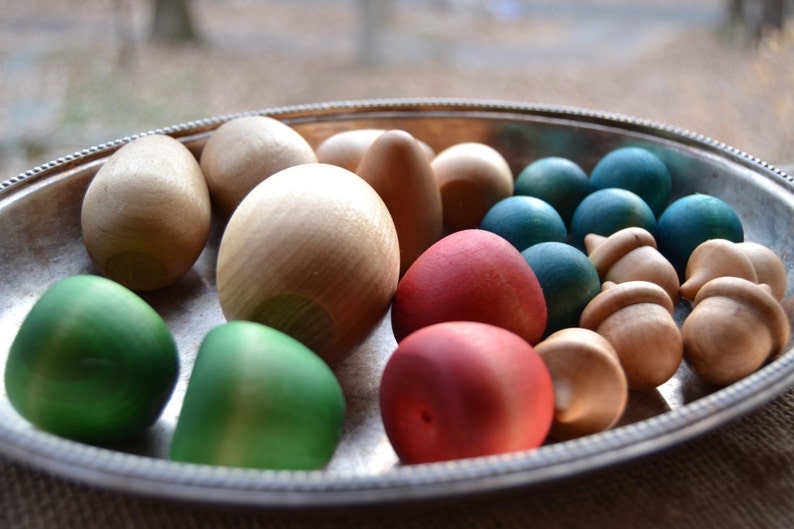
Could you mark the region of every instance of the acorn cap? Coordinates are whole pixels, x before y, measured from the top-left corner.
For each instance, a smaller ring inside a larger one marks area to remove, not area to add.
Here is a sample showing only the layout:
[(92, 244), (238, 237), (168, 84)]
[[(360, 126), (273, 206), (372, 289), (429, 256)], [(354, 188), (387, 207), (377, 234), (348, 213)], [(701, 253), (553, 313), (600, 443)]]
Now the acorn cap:
[(686, 280), (681, 285), (679, 291), (682, 297), (693, 300), (705, 283), (714, 278), (728, 276), (743, 278), (753, 282), (759, 281), (751, 259), (733, 242), (726, 239), (710, 239), (698, 245), (692, 253), (687, 263), (685, 276)]
[(604, 282), (602, 292), (598, 295), (585, 307), (580, 318), (580, 326), (589, 329), (595, 330), (612, 314), (625, 307), (640, 303), (655, 303), (665, 308), (672, 316), (674, 312), (674, 304), (670, 297), (662, 287), (648, 281), (630, 281), (618, 284), (610, 282)]
[(630, 227), (618, 231), (607, 237), (598, 234), (592, 233), (585, 236), (585, 244), (588, 256), (600, 275), (603, 276), (616, 261), (629, 252), (642, 246), (651, 246), (656, 249), (656, 242), (652, 234), (643, 228), (637, 227)]

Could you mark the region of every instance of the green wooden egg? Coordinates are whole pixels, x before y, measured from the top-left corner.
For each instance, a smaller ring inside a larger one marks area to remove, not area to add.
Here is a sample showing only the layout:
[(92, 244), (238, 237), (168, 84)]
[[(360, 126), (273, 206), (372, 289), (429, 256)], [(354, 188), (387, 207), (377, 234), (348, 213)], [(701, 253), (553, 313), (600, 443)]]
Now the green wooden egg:
[(514, 188), (514, 194), (534, 196), (552, 205), (560, 215), (567, 226), (569, 226), (573, 213), (578, 205), (590, 192), (590, 184), (588, 175), (578, 164), (567, 158), (554, 156), (537, 159), (528, 165), (518, 174)]
[(639, 227), (643, 228), (652, 234), (656, 234), (656, 219), (651, 209), (643, 199), (633, 192), (620, 188), (607, 188), (590, 193), (575, 210), (571, 223), (571, 243), (579, 249), (585, 252), (584, 238), (589, 232), (604, 236), (608, 236), (615, 232), (628, 227)]
[(533, 270), (541, 286), (546, 300), (548, 317), (544, 337), (564, 328), (577, 327), (580, 316), (585, 306), (601, 291), (601, 282), (596, 268), (583, 252), (568, 244), (556, 242), (545, 242), (534, 245), (521, 253)]
[(540, 242), (552, 241), (565, 242), (567, 238), (567, 229), (559, 213), (548, 203), (536, 197), (517, 195), (503, 199), (490, 208), (484, 217), (480, 225), (480, 229), (492, 232), (504, 238), (520, 251)]
[(302, 470), (319, 469), (329, 462), (340, 439), (346, 408), (342, 390), (332, 371), (322, 359), (297, 340), (278, 330), (255, 322), (233, 321), (215, 328), (208, 333), (200, 346), (170, 447), (170, 458), (177, 461), (239, 467)]
[(590, 179), (591, 190), (595, 191), (601, 189), (615, 187), (626, 189), (633, 192), (639, 196), (646, 202), (657, 217), (664, 211), (670, 200), (672, 189), (672, 180), (668, 169), (661, 159), (649, 150), (638, 147), (623, 147), (610, 152), (600, 159), (591, 172)]
[(659, 251), (672, 263), (679, 275), (683, 279), (689, 257), (697, 246), (709, 239), (724, 239), (734, 242), (743, 242), (744, 232), (741, 219), (734, 209), (724, 201), (712, 195), (696, 193), (679, 198), (669, 205), (659, 218), (657, 229), (657, 242)]
[(98, 443), (112, 442), (140, 433), (156, 421), (172, 393), (178, 374), (179, 363), (175, 341), (164, 321), (143, 299), (125, 287), (106, 278), (90, 275), (78, 275), (61, 280), (49, 287), (33, 306), (23, 322), (10, 348), (5, 373), (5, 383), (9, 401), (22, 416), (41, 429), (63, 437), (85, 442)]

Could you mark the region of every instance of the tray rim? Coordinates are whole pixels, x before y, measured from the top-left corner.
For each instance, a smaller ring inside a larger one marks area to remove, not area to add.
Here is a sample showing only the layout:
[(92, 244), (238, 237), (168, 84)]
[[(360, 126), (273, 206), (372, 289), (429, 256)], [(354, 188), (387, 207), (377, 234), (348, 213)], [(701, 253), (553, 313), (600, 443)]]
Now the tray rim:
[[(442, 463), (398, 467), (377, 475), (323, 471), (279, 471), (239, 469), (178, 463), (84, 445), (32, 429), (21, 432), (0, 423), (0, 454), (16, 462), (71, 480), (116, 491), (172, 499), (241, 506), (272, 507), (326, 507), (364, 505), (447, 498), (550, 483), (662, 451), (706, 433), (762, 406), (794, 386), (794, 354), (787, 352), (747, 378), (676, 409), (636, 423), (572, 441), (544, 446), (537, 450)], [(106, 157), (126, 143), (146, 134), (166, 134), (185, 140), (207, 134), (223, 122), (243, 115), (268, 115), (293, 123), (330, 115), (339, 120), (364, 114), (417, 112), (444, 115), (465, 113), (514, 114), (563, 119), (640, 132), (710, 152), (784, 182), (794, 194), (794, 178), (781, 170), (742, 151), (690, 131), (644, 119), (575, 107), (473, 99), (419, 99), (351, 100), (280, 107), (218, 116), (192, 121), (119, 138), (48, 162), (0, 183), (0, 199), (30, 183)]]
[(385, 98), (381, 99), (342, 100), (258, 109), (214, 116), (161, 127), (113, 139), (57, 158), (34, 167), (0, 182), (0, 194), (7, 189), (33, 177), (40, 177), (81, 164), (108, 156), (125, 144), (139, 137), (154, 134), (166, 134), (183, 140), (208, 133), (224, 122), (243, 116), (260, 115), (275, 117), (291, 123), (314, 119), (322, 115), (332, 115), (337, 119), (378, 111), (385, 113), (403, 113), (409, 111), (420, 111), (426, 114), (437, 112), (444, 115), (453, 112), (473, 112), (530, 114), (537, 117), (568, 118), (578, 122), (611, 126), (648, 134), (719, 154), (745, 166), (764, 170), (794, 185), (794, 175), (789, 175), (786, 171), (733, 146), (696, 132), (657, 121), (624, 114), (572, 106), (489, 99), (463, 98)]

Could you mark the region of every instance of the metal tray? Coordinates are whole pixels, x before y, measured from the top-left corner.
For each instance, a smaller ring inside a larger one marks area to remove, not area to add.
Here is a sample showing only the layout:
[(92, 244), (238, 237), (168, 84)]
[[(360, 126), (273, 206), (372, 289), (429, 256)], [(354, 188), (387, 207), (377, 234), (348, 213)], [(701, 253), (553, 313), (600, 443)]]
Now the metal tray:
[[(174, 285), (143, 296), (163, 315), (176, 336), (182, 359), (181, 376), (173, 397), (160, 420), (146, 434), (123, 445), (99, 447), (69, 441), (38, 431), (18, 416), (8, 403), (0, 376), (0, 454), (12, 460), (75, 481), (120, 492), (227, 505), (293, 508), (364, 505), (452, 498), (519, 487), (539, 486), (666, 449), (717, 427), (769, 401), (794, 385), (794, 357), (790, 343), (783, 353), (754, 374), (725, 388), (706, 387), (683, 364), (673, 379), (653, 392), (632, 393), (626, 414), (617, 428), (573, 441), (548, 444), (531, 451), (443, 463), (401, 467), (384, 434), (376, 404), (380, 372), (396, 343), (385, 320), (357, 352), (335, 367), (349, 404), (342, 442), (327, 469), (313, 472), (264, 471), (183, 464), (167, 461), (167, 448), (198, 345), (207, 330), (224, 321), (214, 290), (214, 267), (221, 226), (215, 225), (209, 243), (191, 272)], [(555, 155), (574, 159), (588, 172), (603, 154), (622, 145), (639, 145), (654, 151), (669, 166), (674, 182), (674, 197), (701, 191), (723, 198), (737, 210), (745, 226), (746, 239), (766, 244), (785, 261), (790, 285), (785, 302), (791, 319), (791, 295), (794, 288), (794, 256), (789, 242), (794, 214), (794, 178), (738, 150), (691, 132), (643, 120), (573, 108), (472, 100), (419, 100), (352, 101), (279, 108), (246, 113), (275, 116), (291, 125), (314, 145), (337, 131), (361, 128), (400, 128), (408, 131), (438, 150), (460, 141), (480, 141), (499, 149), (516, 172), (539, 157)], [(109, 155), (139, 134), (102, 144), (59, 159), (0, 183), (0, 371), (1, 375), (11, 342), (29, 308), (51, 282), (76, 273), (97, 273), (83, 247), (80, 230), (81, 199), (88, 182)], [(234, 114), (149, 131), (176, 136), (198, 155), (205, 141), (221, 123), (244, 114)], [(680, 322), (688, 309), (682, 302), (676, 310)]]

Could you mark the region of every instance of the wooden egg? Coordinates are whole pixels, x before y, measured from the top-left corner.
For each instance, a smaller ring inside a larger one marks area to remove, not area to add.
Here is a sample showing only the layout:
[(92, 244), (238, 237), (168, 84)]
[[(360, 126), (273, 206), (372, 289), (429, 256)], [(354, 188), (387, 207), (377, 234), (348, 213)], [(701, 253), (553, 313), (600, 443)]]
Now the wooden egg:
[(542, 337), (547, 323), (547, 309), (542, 289), (535, 274), (517, 249), (502, 237), (484, 230), (471, 229), (459, 231), (442, 238), (419, 257), (400, 280), (392, 305), (391, 316), (394, 335), (398, 342), (413, 332), (432, 324), (450, 321), (473, 321), (490, 324), (510, 330), (532, 344), (537, 343)]
[(395, 224), (399, 241), (401, 262), (399, 273), (403, 274), (419, 255), (440, 239), (443, 233), (443, 220), (441, 196), (431, 167), (426, 154), (413, 136), (402, 130), (391, 130), (378, 135), (359, 162), (356, 173), (373, 187), (383, 200), (389, 211)]
[[(387, 130), (381, 129), (354, 129), (333, 134), (324, 140), (315, 148), (318, 162), (337, 165), (355, 173), (362, 158), (374, 141)], [(434, 150), (423, 141), (416, 139), (429, 162), (435, 155)]]
[(555, 394), (555, 413), (550, 436), (560, 440), (567, 440), (599, 432), (611, 428), (621, 417), (628, 402), (628, 384), (616, 352), (608, 340), (592, 330), (580, 328), (566, 328), (553, 333), (534, 347), (545, 363), (551, 375)]
[(156, 421), (169, 399), (179, 374), (179, 360), (175, 341), (165, 322), (144, 300), (123, 286), (106, 278), (92, 275), (76, 275), (60, 280), (49, 287), (36, 302), (24, 320), (9, 350), (5, 371), (5, 387), (10, 403), (22, 416), (41, 429), (74, 440), (91, 443), (110, 443), (139, 435)]
[(330, 368), (314, 353), (295, 339), (279, 331), (253, 322), (235, 321), (215, 327), (205, 336), (198, 351), (170, 448), (170, 458), (177, 461), (226, 466), (273, 469), (308, 470), (323, 468), (332, 458), (342, 432), (346, 407), (342, 389)]
[(444, 224), (448, 233), (466, 229), (477, 228), (488, 210), (499, 201), (513, 195), (514, 183), (512, 171), (508, 163), (500, 153), (488, 145), (475, 142), (466, 142), (453, 145), (439, 152), (431, 162), (442, 197)]
[(385, 431), (402, 464), (433, 462), (533, 449), (541, 445), (548, 434), (554, 411), (554, 389), (548, 369), (533, 347), (520, 337), (500, 327), (472, 321), (451, 321), (427, 326), (413, 333), (400, 342), (384, 368), (379, 391), (379, 403)]
[(213, 208), (220, 218), (226, 220), (245, 196), (258, 184), (276, 172), (291, 166), (318, 161), (316, 153), (305, 139), (288, 125), (274, 118), (266, 116), (243, 116), (229, 121), (219, 126), (207, 140), (200, 157), (200, 164), (205, 176), (212, 200)]
[(644, 390), (653, 389), (670, 379), (679, 367), (683, 356), (683, 346), (681, 334), (673, 318), (674, 305), (668, 294), (659, 285), (646, 281), (630, 281), (619, 284), (604, 283), (602, 292), (585, 307), (580, 320), (580, 326), (597, 332), (609, 341), (617, 353), (631, 389)]
[(640, 280), (649, 281), (662, 287), (675, 303), (679, 298), (679, 281), (677, 272), (670, 262), (657, 250), (656, 242), (652, 234), (643, 228), (630, 227), (618, 231), (607, 237), (592, 233), (585, 236), (585, 244), (589, 258), (598, 272), (601, 281), (619, 283)]
[(695, 306), (682, 325), (682, 332), (686, 361), (700, 378), (710, 384), (725, 385), (733, 383), (757, 370), (772, 356), (780, 352), (789, 341), (790, 325), (784, 310), (767, 285), (759, 285), (746, 279), (725, 276), (713, 279), (702, 287), (694, 300)]
[(268, 178), (249, 193), (229, 220), (219, 246), (217, 272), (217, 287), (220, 304), (227, 319), (255, 321), (280, 330), (299, 340), (329, 363), (344, 356), (370, 332), (386, 313), (397, 286), (400, 262), (398, 239), (392, 218), (382, 200), (372, 187), (354, 173), (333, 165), (314, 163), (290, 167)]
[(178, 140), (166, 135), (151, 135), (138, 138), (120, 148), (101, 167), (89, 185), (82, 203), (81, 226), (84, 242), (89, 255), (102, 274), (132, 290), (153, 290), (169, 285), (189, 271), (203, 249), (209, 234), (211, 219), (210, 197), (204, 177), (198, 163), (190, 151)]
[(734, 242), (724, 239), (710, 239), (698, 245), (692, 253), (688, 261), (685, 274), (685, 281), (681, 284), (680, 291), (681, 296), (687, 299), (694, 300), (698, 292), (703, 285), (712, 279), (725, 276), (739, 277), (754, 282), (759, 281), (752, 261), (742, 249), (736, 246)]

